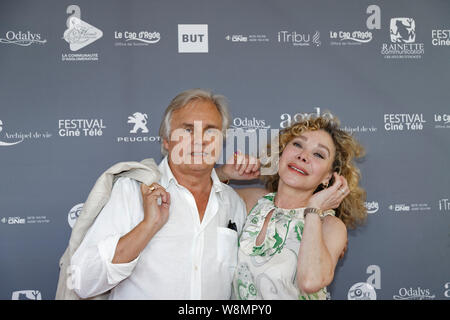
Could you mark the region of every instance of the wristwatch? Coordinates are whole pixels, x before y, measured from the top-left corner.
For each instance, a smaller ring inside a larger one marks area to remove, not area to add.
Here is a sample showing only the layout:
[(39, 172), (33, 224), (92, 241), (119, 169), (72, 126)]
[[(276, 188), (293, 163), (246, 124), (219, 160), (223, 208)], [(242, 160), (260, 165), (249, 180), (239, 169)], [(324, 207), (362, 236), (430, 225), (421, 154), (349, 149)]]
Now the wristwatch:
[(316, 214), (317, 214), (320, 218), (322, 221), (326, 216), (330, 215), (335, 216), (335, 214), (334, 210), (327, 210), (323, 211), (320, 209), (311, 207), (307, 207), (304, 211), (304, 216), (306, 219), (307, 214), (311, 213)]

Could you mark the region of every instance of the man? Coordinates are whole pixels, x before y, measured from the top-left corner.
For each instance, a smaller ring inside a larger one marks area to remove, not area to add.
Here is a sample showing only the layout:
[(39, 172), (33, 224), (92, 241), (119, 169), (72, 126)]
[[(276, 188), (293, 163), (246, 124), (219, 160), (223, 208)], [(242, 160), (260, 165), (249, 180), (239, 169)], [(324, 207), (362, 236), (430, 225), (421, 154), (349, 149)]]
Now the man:
[(222, 134), (227, 128), (230, 120), (224, 98), (200, 89), (184, 91), (173, 99), (166, 111), (161, 125), (162, 151), (166, 156), (158, 166), (161, 176), (159, 181), (148, 186), (129, 178), (120, 177), (115, 183), (109, 200), (96, 219), (71, 259), (71, 265), (77, 268), (79, 277), (75, 291), (82, 298), (92, 297), (111, 290), (109, 299), (230, 299), (232, 278), (237, 261), (237, 239), (246, 218), (245, 204), (232, 188), (220, 182), (214, 168), (222, 147)]

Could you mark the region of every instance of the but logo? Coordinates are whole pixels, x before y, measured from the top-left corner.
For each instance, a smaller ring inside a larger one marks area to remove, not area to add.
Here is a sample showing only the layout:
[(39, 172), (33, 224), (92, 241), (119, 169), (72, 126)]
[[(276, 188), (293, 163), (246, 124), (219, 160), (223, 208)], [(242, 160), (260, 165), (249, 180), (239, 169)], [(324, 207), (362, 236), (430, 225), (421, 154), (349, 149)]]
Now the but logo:
[(178, 53), (208, 53), (208, 24), (178, 24)]

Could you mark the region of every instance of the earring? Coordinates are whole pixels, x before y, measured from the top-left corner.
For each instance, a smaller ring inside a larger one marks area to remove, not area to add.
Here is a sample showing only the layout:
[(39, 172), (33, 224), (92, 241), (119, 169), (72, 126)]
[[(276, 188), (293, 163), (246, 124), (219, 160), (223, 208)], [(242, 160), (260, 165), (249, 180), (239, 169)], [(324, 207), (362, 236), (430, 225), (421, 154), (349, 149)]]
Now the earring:
[(325, 182), (327, 183), (322, 183), (322, 185), (324, 189), (328, 188), (329, 182)]

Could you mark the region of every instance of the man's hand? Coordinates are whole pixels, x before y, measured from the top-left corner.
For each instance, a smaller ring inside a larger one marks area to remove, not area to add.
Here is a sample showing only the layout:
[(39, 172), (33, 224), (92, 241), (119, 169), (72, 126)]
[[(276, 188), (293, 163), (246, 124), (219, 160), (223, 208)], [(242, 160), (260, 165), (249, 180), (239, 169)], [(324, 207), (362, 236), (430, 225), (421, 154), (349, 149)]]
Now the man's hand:
[(335, 181), (332, 186), (318, 192), (311, 197), (307, 205), (309, 207), (320, 208), (318, 209), (325, 210), (334, 209), (338, 207), (346, 196), (350, 193), (346, 179), (335, 172), (333, 173)]
[(226, 162), (227, 163), (215, 170), (221, 181), (232, 180), (252, 180), (258, 178), (260, 174), (260, 161), (255, 157), (243, 154), (239, 152), (235, 152)]
[[(141, 190), (143, 202), (144, 216), (143, 222), (147, 224), (156, 232), (167, 222), (169, 215), (170, 195), (163, 187), (156, 183), (154, 183), (149, 186), (144, 185), (146, 184), (141, 184)], [(158, 198), (161, 198), (161, 203), (162, 204), (158, 205)]]

